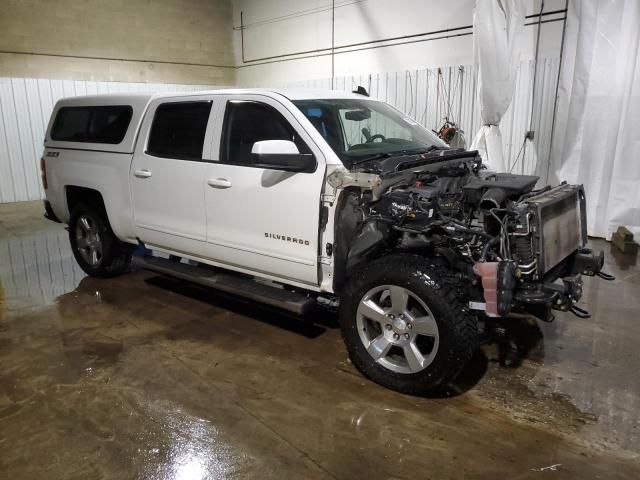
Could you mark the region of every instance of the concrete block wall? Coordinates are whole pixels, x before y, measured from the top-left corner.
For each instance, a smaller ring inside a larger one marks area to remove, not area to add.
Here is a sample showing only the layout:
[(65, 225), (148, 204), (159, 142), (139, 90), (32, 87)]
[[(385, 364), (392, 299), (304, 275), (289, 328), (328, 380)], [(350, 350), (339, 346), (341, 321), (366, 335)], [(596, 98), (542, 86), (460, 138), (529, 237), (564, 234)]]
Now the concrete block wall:
[(188, 84), (234, 85), (235, 81), (234, 59), (232, 43), (232, 0), (2, 0), (0, 15), (0, 76), (102, 81), (183, 83)]

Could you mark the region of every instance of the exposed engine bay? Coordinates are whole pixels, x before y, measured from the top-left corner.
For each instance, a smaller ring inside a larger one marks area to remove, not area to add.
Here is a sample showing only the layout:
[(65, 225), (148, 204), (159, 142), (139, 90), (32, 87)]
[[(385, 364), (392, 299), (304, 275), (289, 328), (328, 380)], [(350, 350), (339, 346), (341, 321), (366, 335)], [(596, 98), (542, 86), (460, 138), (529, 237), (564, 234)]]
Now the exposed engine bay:
[[(352, 175), (366, 179), (367, 188), (346, 188), (336, 218), (336, 265), (345, 265), (345, 272), (336, 272), (336, 285), (338, 289), (350, 269), (387, 251), (407, 250), (446, 264), (451, 283), (455, 281), (460, 295), (467, 298), (470, 309), (491, 317), (500, 317), (529, 314), (546, 321), (553, 320), (552, 309), (570, 311), (581, 317), (589, 314), (575, 305), (582, 295), (582, 275), (608, 277), (602, 271), (603, 252), (595, 253), (586, 248), (585, 196), (582, 186), (564, 184), (535, 190), (538, 176), (486, 172), (476, 151), (442, 150), (422, 154), (395, 155), (359, 166)], [(345, 182), (334, 178), (334, 184)]]

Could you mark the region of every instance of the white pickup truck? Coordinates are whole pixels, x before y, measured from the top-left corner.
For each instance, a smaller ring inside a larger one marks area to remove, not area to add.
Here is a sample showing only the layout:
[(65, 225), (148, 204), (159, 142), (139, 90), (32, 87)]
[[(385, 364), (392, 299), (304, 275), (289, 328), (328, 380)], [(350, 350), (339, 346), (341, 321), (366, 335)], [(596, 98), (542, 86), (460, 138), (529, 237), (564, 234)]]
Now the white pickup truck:
[(341, 331), (353, 364), (369, 378), (392, 389), (415, 395), (441, 390), (465, 367), (478, 347), (480, 324), (528, 314), (549, 322), (552, 308), (585, 314), (575, 305), (582, 293), (580, 274), (601, 275), (603, 256), (587, 250), (583, 188), (566, 184), (534, 190), (538, 177), (485, 172), (477, 152), (453, 149), (397, 109), (361, 94), (330, 91), (274, 90), (222, 90), (183, 94), (104, 95), (63, 99), (56, 104), (47, 130), (41, 164), (47, 218), (68, 224), (71, 246), (78, 263), (90, 276), (107, 277), (127, 272), (137, 245), (173, 256), (171, 260), (157, 256), (134, 257), (139, 266), (226, 291), (302, 314), (320, 298), (339, 301)]

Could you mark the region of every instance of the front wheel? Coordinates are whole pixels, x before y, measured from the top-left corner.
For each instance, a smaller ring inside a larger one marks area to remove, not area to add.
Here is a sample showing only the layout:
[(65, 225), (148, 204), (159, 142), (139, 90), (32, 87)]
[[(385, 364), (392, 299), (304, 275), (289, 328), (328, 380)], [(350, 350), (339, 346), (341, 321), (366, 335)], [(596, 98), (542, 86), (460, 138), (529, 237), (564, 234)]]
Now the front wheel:
[(121, 243), (112, 231), (104, 209), (90, 204), (79, 204), (71, 213), (69, 223), (69, 235), (72, 251), (77, 262), (84, 272), (91, 276), (98, 277), (112, 277), (123, 273), (128, 270), (131, 258), (130, 249)]
[(341, 299), (340, 320), (342, 334), (352, 362), (367, 377), (388, 388), (408, 394), (421, 395), (438, 392), (458, 375), (474, 354), (477, 347), (478, 326), (476, 321), (458, 300), (455, 288), (443, 280), (443, 268), (422, 257), (411, 255), (392, 255), (373, 262), (351, 275), (345, 293)]

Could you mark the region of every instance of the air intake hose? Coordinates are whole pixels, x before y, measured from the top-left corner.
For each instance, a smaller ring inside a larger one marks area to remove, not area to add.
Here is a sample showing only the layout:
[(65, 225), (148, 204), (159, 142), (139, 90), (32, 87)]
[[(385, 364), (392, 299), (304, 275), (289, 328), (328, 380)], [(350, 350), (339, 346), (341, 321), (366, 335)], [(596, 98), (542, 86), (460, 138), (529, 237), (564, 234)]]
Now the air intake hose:
[(506, 191), (501, 188), (493, 187), (488, 189), (480, 199), (480, 208), (486, 210), (490, 210), (494, 208), (500, 208), (504, 203), (507, 197)]

